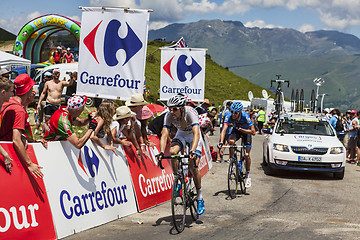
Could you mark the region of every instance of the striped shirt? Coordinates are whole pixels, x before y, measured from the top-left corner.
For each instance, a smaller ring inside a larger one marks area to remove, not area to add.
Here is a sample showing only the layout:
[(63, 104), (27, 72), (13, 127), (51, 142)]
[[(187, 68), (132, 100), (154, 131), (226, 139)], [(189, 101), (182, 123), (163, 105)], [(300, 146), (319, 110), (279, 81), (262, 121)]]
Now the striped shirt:
[(49, 129), (47, 129), (43, 139), (50, 141), (65, 140), (71, 136), (74, 132), (72, 128), (72, 121), (73, 121), (70, 115), (65, 106), (62, 106), (56, 111), (55, 112), (50, 119), (49, 124)]

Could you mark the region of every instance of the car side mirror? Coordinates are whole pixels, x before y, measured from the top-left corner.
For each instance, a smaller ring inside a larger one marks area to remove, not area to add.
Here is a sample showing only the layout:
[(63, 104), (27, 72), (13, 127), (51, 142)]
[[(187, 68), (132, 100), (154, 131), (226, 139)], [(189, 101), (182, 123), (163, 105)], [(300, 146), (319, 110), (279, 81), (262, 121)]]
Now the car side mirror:
[(265, 128), (261, 131), (263, 131), (263, 133), (268, 134), (272, 134), (273, 133), (273, 129), (271, 128)]

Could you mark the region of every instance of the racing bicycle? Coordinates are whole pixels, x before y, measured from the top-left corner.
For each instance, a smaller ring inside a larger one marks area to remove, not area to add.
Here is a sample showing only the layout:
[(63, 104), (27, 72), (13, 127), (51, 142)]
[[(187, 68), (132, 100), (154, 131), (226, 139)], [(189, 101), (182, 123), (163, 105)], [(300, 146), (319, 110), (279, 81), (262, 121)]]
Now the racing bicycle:
[(281, 75), (276, 75), (277, 79), (275, 80), (271, 80), (271, 86), (272, 88), (272, 83), (277, 83), (277, 86), (276, 93), (274, 101), (275, 109), (277, 115), (280, 116), (280, 113), (282, 110), (284, 98), (283, 92), (281, 87), (282, 83), (287, 83), (287, 84), (289, 88), (289, 80), (284, 80), (280, 79)]
[(239, 145), (235, 145), (231, 146), (223, 146), (223, 148), (232, 148), (234, 149), (234, 153), (233, 157), (230, 158), (230, 161), (228, 171), (228, 193), (231, 199), (235, 198), (240, 186), (241, 193), (246, 194), (245, 180), (246, 176), (245, 157), (245, 147), (244, 145), (238, 146)]
[[(186, 211), (190, 207), (190, 212), (193, 220), (196, 221), (198, 218), (196, 201), (197, 195), (195, 189), (195, 185), (192, 177), (188, 167), (189, 155), (172, 155), (168, 156), (163, 156), (162, 159), (177, 159), (179, 164), (177, 173), (174, 173), (174, 182), (171, 195), (171, 204), (173, 225), (177, 232), (180, 233), (184, 230), (185, 226)], [(160, 159), (159, 164), (160, 168), (163, 169)]]

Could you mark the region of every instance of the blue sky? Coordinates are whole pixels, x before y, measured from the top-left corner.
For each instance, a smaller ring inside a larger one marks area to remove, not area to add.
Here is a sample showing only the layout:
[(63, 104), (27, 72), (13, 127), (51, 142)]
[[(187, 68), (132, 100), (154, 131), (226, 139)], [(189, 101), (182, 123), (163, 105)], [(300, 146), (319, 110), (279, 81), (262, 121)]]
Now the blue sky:
[(337, 30), (343, 32), (352, 34), (360, 38), (360, 0), (84, 0), (80, 1), (74, 0), (49, 1), (37, 0), (21, 0), (15, 1), (1, 0), (0, 5), (0, 27), (12, 33), (17, 34), (21, 27), (32, 19), (41, 15), (46, 14), (54, 13), (66, 16), (81, 22), (81, 10), (77, 7), (82, 6), (108, 6), (125, 7), (145, 9), (153, 9), (154, 11), (150, 16), (150, 29), (155, 29), (166, 26), (171, 23), (184, 23), (196, 21), (203, 19), (216, 19), (240, 21), (248, 27), (273, 28), (277, 27), (284, 28), (292, 28), (304, 32), (318, 30)]

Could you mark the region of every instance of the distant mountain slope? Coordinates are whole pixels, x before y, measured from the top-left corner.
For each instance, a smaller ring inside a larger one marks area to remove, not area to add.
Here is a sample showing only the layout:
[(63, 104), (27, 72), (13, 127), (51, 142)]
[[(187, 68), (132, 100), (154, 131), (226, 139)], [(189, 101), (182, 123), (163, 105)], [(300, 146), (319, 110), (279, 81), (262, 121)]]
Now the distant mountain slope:
[(208, 52), (216, 62), (223, 66), (231, 68), (232, 67), (262, 63), (269, 61), (305, 57), (336, 56), (354, 54), (360, 53), (360, 39), (352, 35), (334, 31), (319, 31), (304, 33), (291, 29), (281, 29), (277, 28), (273, 29), (247, 28), (241, 22), (216, 20), (200, 20), (202, 21), (184, 24), (172, 24), (161, 29), (149, 31), (149, 39), (151, 40), (160, 38), (166, 36), (167, 41), (174, 41), (183, 36), (190, 47), (195, 47), (208, 48)]
[(0, 29), (0, 41), (2, 41), (15, 40), (16, 38), (17, 37), (13, 34), (1, 28)]
[[(240, 99), (247, 100), (248, 91), (251, 90), (254, 94), (255, 97), (263, 97), (261, 92), (263, 88), (245, 79), (222, 67), (213, 61), (209, 55), (207, 54), (205, 68), (206, 66), (205, 79), (205, 98), (209, 98), (210, 102), (215, 102), (217, 106), (223, 103), (224, 100), (231, 99)], [(146, 80), (146, 86), (150, 91), (150, 97), (151, 101), (156, 102), (159, 97), (160, 73), (161, 51), (156, 49), (167, 44), (155, 41), (151, 41), (148, 45), (147, 53), (148, 53), (145, 76)]]
[(322, 77), (325, 81), (324, 85), (320, 88), (320, 93), (327, 93), (331, 96), (326, 96), (324, 104), (327, 107), (335, 107), (339, 108), (343, 111), (349, 109), (360, 109), (360, 55), (350, 55), (348, 56), (336, 56), (313, 58), (306, 58), (275, 61), (250, 66), (246, 66), (230, 69), (235, 73), (243, 77), (256, 84), (268, 89), (270, 88), (270, 79), (274, 79), (276, 74), (281, 74), (283, 79), (290, 80), (290, 89), (284, 87), (285, 97), (290, 98), (292, 89), (299, 89), (303, 88), (305, 91), (305, 98), (308, 102), (310, 98), (311, 90), (316, 88), (312, 80), (317, 77)]

